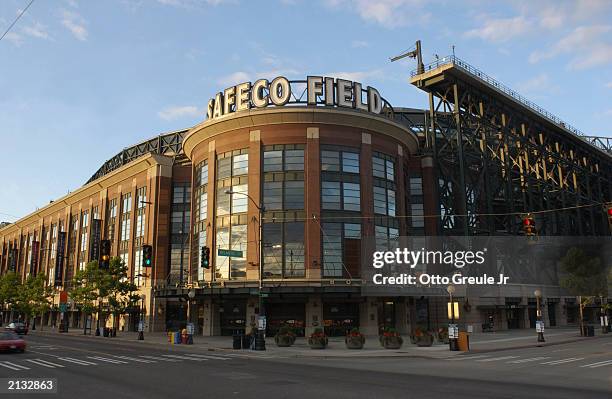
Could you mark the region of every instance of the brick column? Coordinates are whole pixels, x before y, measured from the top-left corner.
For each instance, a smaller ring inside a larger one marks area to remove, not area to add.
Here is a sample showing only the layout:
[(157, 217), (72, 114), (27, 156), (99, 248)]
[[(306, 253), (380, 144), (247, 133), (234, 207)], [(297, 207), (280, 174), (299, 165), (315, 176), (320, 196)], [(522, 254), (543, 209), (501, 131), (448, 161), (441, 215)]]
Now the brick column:
[(373, 184), (372, 161), (372, 155), (371, 134), (367, 133), (362, 133), (362, 141), (360, 157), (361, 193), (361, 206), (363, 219), (362, 232), (362, 237), (374, 237), (374, 222), (373, 218), (374, 214), (373, 197)]
[(261, 157), (262, 146), (260, 136), (260, 130), (251, 130), (250, 135), (248, 169), (248, 192), (252, 200), (248, 199), (247, 220), (248, 218), (247, 231), (248, 242), (247, 247), (247, 280), (259, 280), (260, 256), (261, 247), (260, 226), (260, 212), (258, 208), (262, 203)]
[[(440, 210), (438, 202), (437, 193), (438, 182), (433, 165), (433, 157), (429, 156), (424, 156), (421, 160), (423, 196), (423, 206), (425, 215), (435, 215), (440, 214)], [(425, 235), (436, 235), (437, 233), (440, 217), (429, 217), (424, 220)]]
[(320, 220), (321, 198), (320, 165), (320, 150), (319, 127), (308, 127), (306, 132), (307, 140), (305, 155), (305, 209), (307, 219), (305, 223), (305, 241), (306, 249), (305, 256), (306, 278), (311, 279), (321, 279), (321, 229)]

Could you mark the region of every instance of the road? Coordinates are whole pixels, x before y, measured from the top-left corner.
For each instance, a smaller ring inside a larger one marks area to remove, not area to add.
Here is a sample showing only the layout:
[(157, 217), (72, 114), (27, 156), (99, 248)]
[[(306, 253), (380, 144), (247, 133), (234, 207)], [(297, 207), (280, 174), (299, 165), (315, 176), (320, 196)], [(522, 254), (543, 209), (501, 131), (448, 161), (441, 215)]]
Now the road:
[[(59, 392), (47, 396), (61, 398), (255, 398), (348, 398), (488, 398), (602, 398), (612, 394), (612, 338), (539, 348), (462, 355), (447, 359), (403, 358), (319, 359), (277, 359), (264, 353), (247, 351), (211, 352), (194, 349), (188, 346), (173, 346), (150, 345), (100, 338), (53, 335), (26, 337), (29, 346), (26, 354), (0, 354), (0, 378), (57, 378)], [(42, 395), (22, 394), (18, 398), (37, 397)]]

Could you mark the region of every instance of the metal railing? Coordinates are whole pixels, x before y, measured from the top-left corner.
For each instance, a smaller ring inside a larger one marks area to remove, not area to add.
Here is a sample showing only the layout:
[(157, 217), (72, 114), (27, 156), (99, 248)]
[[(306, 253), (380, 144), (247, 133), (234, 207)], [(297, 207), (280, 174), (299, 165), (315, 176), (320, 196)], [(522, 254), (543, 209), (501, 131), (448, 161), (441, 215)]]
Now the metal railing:
[[(451, 64), (474, 76), (487, 83), (496, 89), (504, 93), (528, 108), (555, 123), (560, 127), (568, 131), (587, 143), (605, 151), (609, 151), (601, 142), (587, 139), (587, 135), (578, 129), (565, 122), (555, 115), (529, 100), (512, 89), (496, 80), (482, 71), (453, 55), (449, 55), (424, 65), (424, 71), (426, 72), (442, 66)], [(411, 72), (412, 77), (419, 75), (416, 69)]]

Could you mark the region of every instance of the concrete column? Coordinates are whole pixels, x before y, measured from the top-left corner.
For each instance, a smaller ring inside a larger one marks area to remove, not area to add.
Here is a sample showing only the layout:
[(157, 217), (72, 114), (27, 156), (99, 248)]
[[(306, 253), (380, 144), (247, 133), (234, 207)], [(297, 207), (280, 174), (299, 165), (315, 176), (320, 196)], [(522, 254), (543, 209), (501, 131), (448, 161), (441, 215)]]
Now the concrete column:
[(246, 333), (248, 333), (251, 327), (257, 328), (256, 322), (257, 324), (255, 309), (258, 305), (258, 299), (255, 295), (247, 299), (246, 314)]
[(320, 179), (320, 150), (319, 127), (309, 127), (306, 129), (307, 141), (305, 155), (305, 211), (308, 219), (305, 223), (305, 242), (307, 246), (305, 249), (305, 258), (306, 278), (311, 279), (320, 279), (322, 275), (321, 270), (322, 266), (321, 241), (320, 210), (321, 206), (320, 189), (321, 184)]
[(378, 298), (374, 297), (366, 297), (364, 302), (360, 303), (360, 330), (362, 334), (367, 335), (378, 335), (378, 310), (377, 306)]
[(316, 328), (323, 328), (323, 311), (321, 298), (320, 295), (310, 296), (308, 302), (304, 305), (306, 306), (305, 310), (306, 322), (305, 332), (306, 336), (312, 334)]
[(399, 333), (403, 335), (408, 334), (410, 331), (409, 315), (408, 308), (406, 300), (398, 300), (395, 304), (395, 308), (396, 328)]
[(218, 304), (214, 304), (210, 298), (204, 299), (204, 321), (202, 331), (202, 335), (207, 336), (211, 336), (220, 335), (220, 321), (219, 308)]

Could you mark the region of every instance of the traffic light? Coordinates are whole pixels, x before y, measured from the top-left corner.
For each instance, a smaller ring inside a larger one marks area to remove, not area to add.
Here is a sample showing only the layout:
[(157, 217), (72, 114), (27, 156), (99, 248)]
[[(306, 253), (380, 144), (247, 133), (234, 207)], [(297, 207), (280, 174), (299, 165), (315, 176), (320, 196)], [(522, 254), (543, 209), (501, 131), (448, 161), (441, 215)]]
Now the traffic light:
[(202, 247), (201, 248), (201, 262), (200, 267), (203, 268), (208, 269), (210, 266), (210, 262), (209, 264), (210, 258), (210, 251), (209, 247), (205, 246), (204, 246)]
[(143, 253), (142, 264), (143, 267), (151, 267), (152, 265), (153, 249), (151, 245), (143, 245), (142, 249)]
[(612, 202), (606, 205), (606, 212), (610, 228), (612, 231)]
[(537, 230), (536, 229), (535, 220), (534, 216), (530, 213), (523, 215), (522, 220), (523, 231), (526, 236), (532, 236), (536, 235)]
[(110, 255), (111, 247), (111, 241), (109, 240), (101, 240), (100, 243), (100, 257), (99, 261), (100, 267), (105, 269), (109, 268)]

